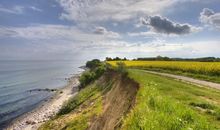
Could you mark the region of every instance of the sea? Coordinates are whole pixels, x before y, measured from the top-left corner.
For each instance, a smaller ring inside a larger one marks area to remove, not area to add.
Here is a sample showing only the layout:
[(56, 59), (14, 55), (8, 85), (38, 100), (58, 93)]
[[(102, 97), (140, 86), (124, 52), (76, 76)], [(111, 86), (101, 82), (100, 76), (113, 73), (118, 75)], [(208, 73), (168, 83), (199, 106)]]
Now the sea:
[(5, 127), (14, 119), (22, 115), (23, 114), (32, 110), (37, 106), (48, 98), (52, 96), (53, 92), (43, 91), (29, 91), (36, 89), (43, 89), (47, 88), (51, 89), (55, 89), (63, 87), (68, 83), (66, 79), (70, 77), (83, 71), (84, 70), (78, 68), (84, 64), (83, 61), (62, 60), (56, 61), (43, 61), (37, 60), (39, 61), (0, 61), (0, 129)]

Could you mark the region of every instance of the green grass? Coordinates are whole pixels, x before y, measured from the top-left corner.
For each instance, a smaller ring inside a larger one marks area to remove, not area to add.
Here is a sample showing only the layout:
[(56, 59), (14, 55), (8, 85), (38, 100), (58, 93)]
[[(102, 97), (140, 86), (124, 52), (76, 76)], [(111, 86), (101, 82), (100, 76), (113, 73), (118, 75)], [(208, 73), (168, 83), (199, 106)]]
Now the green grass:
[[(133, 79), (140, 84), (140, 87), (137, 94), (136, 99), (136, 103), (133, 109), (129, 113), (126, 117), (123, 117), (123, 123), (121, 129), (126, 130), (215, 130), (220, 129), (220, 91), (212, 88), (199, 87), (182, 82), (169, 78), (147, 73), (142, 70), (134, 69), (128, 69), (128, 76)], [(97, 81), (89, 85), (80, 91), (78, 95), (66, 102), (57, 116), (53, 119), (49, 121), (44, 124), (38, 129), (43, 130), (64, 130), (83, 130), (87, 129), (92, 118), (98, 116), (102, 113), (103, 105), (103, 100), (102, 96), (111, 88), (113, 80), (105, 81), (105, 83)]]
[(138, 92), (136, 105), (134, 108), (126, 118), (124, 118), (124, 123), (122, 129), (127, 130), (191, 130), (189, 129), (198, 130), (209, 130), (220, 129), (220, 112), (219, 114), (220, 106), (220, 92), (214, 89), (207, 88), (203, 88), (181, 82), (172, 79), (151, 74), (138, 70), (130, 69), (128, 75), (140, 84), (140, 88)]
[(173, 74), (185, 76), (191, 77), (197, 79), (199, 79), (212, 82), (219, 83), (220, 83), (220, 76), (216, 76), (210, 75), (201, 74), (197, 73), (185, 72), (178, 70), (161, 69), (159, 69), (161, 68), (143, 68), (146, 70), (155, 71), (160, 72)]
[(83, 89), (74, 97), (67, 102), (65, 104), (55, 118), (48, 121), (42, 125), (39, 129), (40, 130), (83, 130), (87, 129), (87, 128), (89, 124), (88, 123), (92, 117), (97, 116), (102, 113), (102, 95), (106, 93), (111, 87), (113, 81), (109, 81), (109, 82), (101, 84), (94, 82), (95, 83), (89, 85)]
[(100, 91), (100, 88), (95, 86), (96, 85), (92, 85), (88, 87), (79, 92), (77, 95), (64, 104), (58, 114), (58, 116), (61, 115), (67, 114), (69, 113), (83, 103), (96, 94)]

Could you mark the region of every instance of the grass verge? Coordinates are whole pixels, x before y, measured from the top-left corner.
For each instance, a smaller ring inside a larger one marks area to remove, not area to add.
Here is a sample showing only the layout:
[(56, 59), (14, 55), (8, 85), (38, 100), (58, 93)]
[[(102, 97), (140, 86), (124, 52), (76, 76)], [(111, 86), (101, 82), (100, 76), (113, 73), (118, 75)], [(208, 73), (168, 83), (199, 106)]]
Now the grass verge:
[(219, 112), (220, 108), (220, 92), (214, 89), (206, 88), (202, 88), (192, 85), (177, 81), (170, 78), (163, 77), (151, 74), (138, 70), (130, 69), (128, 75), (141, 85), (137, 95), (137, 100), (136, 105), (129, 115), (125, 118), (122, 129), (126, 130), (129, 129), (137, 130), (135, 129), (152, 130), (184, 130), (188, 129), (199, 130), (211, 130), (220, 129), (220, 122), (219, 118), (220, 114)]
[(208, 81), (218, 83), (220, 83), (220, 77), (218, 76), (207, 75), (201, 74), (192, 73), (188, 72), (184, 72), (179, 70), (170, 70), (166, 69), (154, 68), (144, 68), (144, 70), (154, 71), (158, 72), (167, 73), (179, 75), (190, 77), (197, 79)]

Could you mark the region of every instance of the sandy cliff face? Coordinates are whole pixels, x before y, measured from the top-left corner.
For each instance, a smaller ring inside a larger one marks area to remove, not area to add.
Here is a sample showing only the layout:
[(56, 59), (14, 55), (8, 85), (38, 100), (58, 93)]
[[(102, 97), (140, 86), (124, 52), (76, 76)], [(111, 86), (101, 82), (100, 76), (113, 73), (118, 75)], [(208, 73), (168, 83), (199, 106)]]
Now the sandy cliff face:
[[(122, 117), (126, 115), (135, 103), (136, 95), (138, 88), (138, 84), (132, 80), (126, 77), (114, 74), (115, 75), (111, 75), (114, 76), (115, 80), (111, 88), (111, 90), (106, 93), (103, 97), (103, 113), (99, 116), (94, 119), (89, 123), (91, 123), (88, 129), (91, 130), (111, 130), (120, 128), (120, 127), (122, 123)], [(108, 81), (103, 81), (106, 82)]]

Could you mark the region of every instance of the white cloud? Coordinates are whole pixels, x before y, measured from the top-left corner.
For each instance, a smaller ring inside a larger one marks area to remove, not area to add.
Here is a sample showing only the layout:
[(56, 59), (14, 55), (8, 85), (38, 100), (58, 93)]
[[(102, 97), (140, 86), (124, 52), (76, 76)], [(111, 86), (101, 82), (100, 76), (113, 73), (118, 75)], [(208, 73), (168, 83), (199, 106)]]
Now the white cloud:
[(93, 42), (120, 38), (119, 34), (115, 32), (109, 31), (108, 31), (104, 28), (103, 27), (101, 28), (105, 30), (104, 31), (102, 35), (94, 33), (93, 31), (83, 31), (83, 30), (76, 27), (71, 26), (59, 25), (53, 25), (47, 24), (49, 25), (41, 24), (36, 24), (38, 25), (34, 25), (25, 27), (0, 27), (0, 37), (14, 37), (27, 39), (32, 40), (63, 40), (72, 42), (76, 41), (81, 42), (86, 42), (90, 43)]
[(43, 10), (34, 6), (26, 7), (17, 5), (9, 8), (6, 8), (0, 5), (0, 12), (2, 12), (12, 14), (24, 14), (24, 13), (26, 9), (30, 9), (34, 11), (42, 12)]
[(17, 35), (17, 32), (13, 30), (9, 29), (6, 27), (1, 27), (0, 25), (0, 37), (8, 37), (12, 36)]
[(120, 35), (117, 33), (112, 31), (108, 31), (106, 28), (102, 27), (98, 26), (100, 27), (96, 27), (94, 33), (99, 35), (103, 35), (107, 37), (114, 38), (120, 38)]
[(22, 6), (14, 6), (10, 8), (5, 8), (1, 6), (0, 7), (0, 12), (8, 13), (13, 14), (23, 14), (24, 12), (24, 7)]
[(178, 35), (170, 34), (169, 35), (165, 34), (158, 33), (150, 30), (151, 31), (141, 32), (132, 32), (126, 33), (129, 35), (127, 36), (136, 37), (140, 37), (151, 38), (155, 38), (155, 39), (159, 37), (162, 38), (169, 38), (178, 37)]
[(214, 56), (219, 55), (219, 51), (220, 45), (218, 41), (199, 41), (195, 42), (177, 43), (172, 43), (164, 41), (157, 40), (150, 42), (142, 42), (133, 44), (121, 41), (111, 41), (106, 43), (105, 46), (101, 46), (104, 48), (101, 50), (107, 52), (116, 56), (119, 54), (124, 54), (121, 56), (126, 57), (141, 57), (154, 56), (161, 55), (173, 57), (195, 57), (210, 56)]
[(34, 6), (32, 6), (28, 7), (34, 11), (42, 12), (43, 10)]
[(219, 13), (215, 13), (212, 9), (204, 8), (202, 12), (200, 14), (200, 21), (205, 24), (210, 25), (213, 27), (218, 28), (216, 29), (220, 29), (220, 11)]
[(110, 20), (121, 21), (133, 18), (139, 16), (137, 15), (156, 14), (160, 12), (161, 12), (165, 9), (173, 4), (175, 2), (172, 0), (138, 0), (140, 1), (134, 0), (57, 0), (63, 8), (65, 12), (62, 13), (61, 18), (64, 19), (75, 21), (87, 22), (96, 21), (103, 21)]
[(101, 35), (94, 34), (94, 32), (89, 33), (83, 32), (74, 27), (65, 26), (61, 25), (34, 25), (29, 27), (23, 28), (0, 28), (0, 36), (3, 29), (3, 36), (13, 37), (25, 39), (27, 44), (20, 47), (11, 45), (6, 47), (1, 47), (0, 49), (2, 53), (9, 50), (15, 54), (15, 58), (19, 53), (19, 56), (28, 57), (46, 58), (48, 59), (55, 58), (53, 59), (61, 58), (61, 59), (65, 57), (71, 59), (73, 55), (79, 57), (83, 56), (83, 58), (95, 58), (103, 58), (106, 56), (113, 56), (134, 57), (153, 56), (162, 55), (179, 57), (208, 56), (219, 55), (219, 51), (220, 45), (218, 41), (202, 41), (181, 43), (169, 42), (163, 40), (157, 39), (153, 41), (132, 43), (128, 42), (118, 39), (107, 38)]

